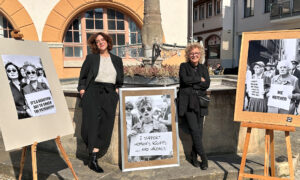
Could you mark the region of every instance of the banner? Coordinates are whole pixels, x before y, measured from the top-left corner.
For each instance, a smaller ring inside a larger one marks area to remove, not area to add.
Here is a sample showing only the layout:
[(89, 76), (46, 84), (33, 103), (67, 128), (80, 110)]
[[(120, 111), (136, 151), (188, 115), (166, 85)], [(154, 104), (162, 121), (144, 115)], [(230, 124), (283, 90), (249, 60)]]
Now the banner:
[(294, 86), (282, 85), (272, 84), (269, 93), (268, 106), (271, 106), (287, 110), (289, 110), (290, 103), (291, 99), (287, 97), (289, 96), (287, 95), (292, 95), (293, 87)]

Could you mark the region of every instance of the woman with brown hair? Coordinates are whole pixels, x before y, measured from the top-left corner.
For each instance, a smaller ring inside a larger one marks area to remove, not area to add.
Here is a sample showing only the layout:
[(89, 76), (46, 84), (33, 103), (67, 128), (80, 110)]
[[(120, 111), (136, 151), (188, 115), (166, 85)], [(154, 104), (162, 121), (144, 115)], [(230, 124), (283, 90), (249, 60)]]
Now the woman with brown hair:
[[(204, 56), (204, 48), (199, 44), (195, 43), (188, 46), (185, 51), (186, 53), (186, 62), (181, 64), (179, 72), (180, 84), (178, 96), (178, 106), (179, 116), (186, 120), (192, 137), (193, 145), (191, 155), (191, 162), (195, 167), (199, 167), (199, 165), (202, 170), (206, 170), (208, 167), (208, 162), (206, 154), (204, 150), (202, 141), (203, 127), (203, 122), (204, 116), (208, 115), (208, 109), (207, 105), (202, 105), (200, 102), (200, 98), (206, 96), (206, 91), (210, 85), (210, 79), (208, 71), (206, 67), (201, 64)], [(202, 162), (200, 164), (197, 160), (197, 154), (201, 157)]]
[(86, 58), (82, 66), (79, 79), (78, 90), (82, 99), (81, 103), (82, 105), (82, 118), (81, 135), (89, 151), (89, 162), (88, 164), (89, 168), (99, 173), (104, 172), (97, 162), (97, 158), (100, 148), (105, 151), (109, 146), (113, 129), (116, 108), (118, 101), (118, 88), (122, 86), (124, 76), (122, 59), (119, 57), (110, 53), (113, 47), (112, 38), (106, 34), (101, 32), (93, 35), (88, 39), (88, 43), (93, 53), (86, 56)]

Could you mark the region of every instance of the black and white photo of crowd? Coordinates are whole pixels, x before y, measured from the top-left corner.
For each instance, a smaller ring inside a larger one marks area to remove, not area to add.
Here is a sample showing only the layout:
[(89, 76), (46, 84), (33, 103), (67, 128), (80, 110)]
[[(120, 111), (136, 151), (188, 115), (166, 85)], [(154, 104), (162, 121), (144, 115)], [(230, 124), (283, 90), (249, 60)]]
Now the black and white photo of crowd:
[(36, 56), (9, 55), (2, 55), (2, 58), (7, 76), (15, 104), (18, 115), (18, 119), (23, 119), (28, 118), (34, 116), (31, 110), (28, 105), (25, 95), (33, 93), (44, 90), (48, 90), (49, 86), (43, 66), (40, 57)]
[(129, 156), (130, 152), (130, 147), (131, 137), (135, 136), (142, 133), (151, 133), (170, 132), (172, 131), (171, 110), (171, 100), (170, 95), (153, 95), (149, 96), (125, 96), (125, 108), (127, 135), (127, 139), (128, 161), (133, 162), (154, 160), (170, 158), (170, 156)]
[(300, 39), (281, 39), (279, 40), (258, 40), (250, 41), (249, 45), (246, 76), (245, 88), (244, 111), (259, 112), (281, 114), (286, 114), (299, 115), (300, 89)]

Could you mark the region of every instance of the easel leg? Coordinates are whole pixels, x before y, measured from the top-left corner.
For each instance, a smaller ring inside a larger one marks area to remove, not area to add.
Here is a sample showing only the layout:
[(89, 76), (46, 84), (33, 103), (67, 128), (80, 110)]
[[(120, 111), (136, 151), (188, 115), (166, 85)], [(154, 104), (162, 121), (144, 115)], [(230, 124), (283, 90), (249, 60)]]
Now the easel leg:
[(269, 176), (269, 155), (270, 149), (269, 151), (270, 147), (270, 130), (267, 129), (266, 131), (265, 138), (265, 152), (264, 167), (264, 176)]
[(290, 140), (289, 131), (285, 131), (285, 136), (287, 149), (288, 161), (289, 165), (290, 177), (291, 180), (294, 180), (294, 175), (293, 164), (293, 160), (291, 146)]
[(18, 180), (21, 180), (22, 178), (23, 171), (25, 160), (27, 147), (23, 147), (22, 149), (22, 153), (20, 163), (20, 169), (19, 176)]
[(78, 180), (78, 178), (75, 172), (69, 159), (62, 145), (61, 144), (60, 137), (58, 136), (55, 140), (57, 145), (61, 152), (69, 168), (70, 168), (75, 179)]
[(37, 142), (34, 142), (34, 143), (31, 147), (32, 165), (32, 170), (33, 176), (33, 180), (37, 180), (37, 169), (36, 154)]
[(246, 162), (246, 158), (248, 149), (249, 141), (250, 141), (251, 129), (253, 128), (249, 127), (248, 126), (247, 131), (246, 137), (245, 139), (243, 153), (241, 162), (239, 176), (238, 180), (242, 180), (243, 179), (243, 175)]
[(275, 157), (274, 142), (274, 130), (270, 130), (270, 154), (271, 158), (270, 156), (271, 160), (270, 158), (271, 164), (271, 176), (274, 177), (275, 177)]

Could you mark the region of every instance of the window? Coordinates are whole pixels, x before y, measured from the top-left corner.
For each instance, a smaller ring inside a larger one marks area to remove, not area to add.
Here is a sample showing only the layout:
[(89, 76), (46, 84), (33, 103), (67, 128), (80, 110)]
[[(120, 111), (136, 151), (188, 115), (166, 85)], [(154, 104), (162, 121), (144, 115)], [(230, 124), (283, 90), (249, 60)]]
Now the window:
[(247, 17), (254, 16), (254, 0), (244, 0), (244, 15), (245, 19)]
[(196, 21), (198, 16), (198, 9), (196, 8), (194, 8), (194, 14), (193, 18), (194, 16), (193, 20)]
[(10, 32), (14, 29), (13, 28), (11, 24), (5, 17), (0, 14), (0, 38), (11, 38)]
[(211, 36), (207, 41), (207, 42), (208, 58), (211, 59), (216, 59), (220, 58), (220, 37), (219, 37), (215, 35)]
[(211, 1), (207, 3), (207, 17), (211, 17), (212, 15), (212, 2)]
[(136, 24), (131, 18), (120, 12), (114, 9), (104, 8), (95, 8), (87, 11), (81, 14), (76, 18), (71, 23), (66, 31), (64, 38), (64, 54), (65, 60), (83, 60), (87, 54), (91, 53), (91, 49), (88, 47), (87, 42), (88, 38), (93, 34), (99, 32), (104, 32), (108, 34), (112, 37), (113, 41), (113, 48), (111, 52), (121, 57), (125, 58), (132, 58), (141, 57), (143, 52), (141, 48), (141, 33), (139, 28)]
[(201, 20), (205, 18), (205, 6), (204, 5), (200, 5), (199, 10), (199, 19)]
[(215, 15), (217, 15), (221, 13), (221, 0), (215, 0), (215, 5), (214, 3), (215, 7), (214, 5), (215, 9), (214, 7), (215, 11)]
[(264, 12), (266, 13), (270, 12), (270, 6), (271, 2), (270, 1), (272, 0), (265, 0), (265, 8)]

